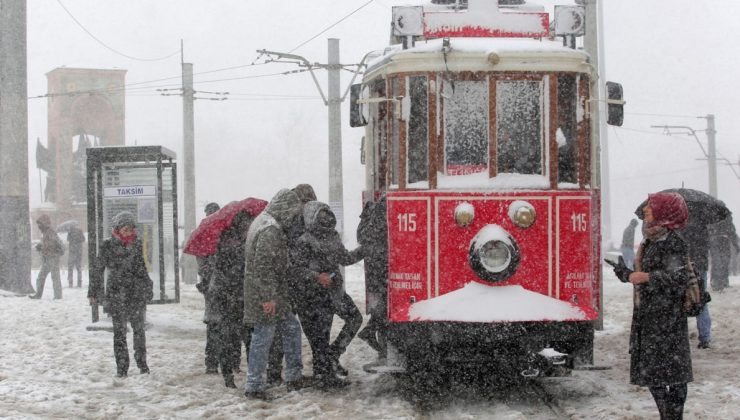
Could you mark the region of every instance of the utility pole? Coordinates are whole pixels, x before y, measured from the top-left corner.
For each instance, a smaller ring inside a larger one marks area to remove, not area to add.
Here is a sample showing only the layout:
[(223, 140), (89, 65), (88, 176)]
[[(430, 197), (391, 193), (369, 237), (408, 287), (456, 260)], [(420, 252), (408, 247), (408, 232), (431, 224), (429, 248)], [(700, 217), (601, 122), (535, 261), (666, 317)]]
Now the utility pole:
[(712, 197), (717, 198), (717, 164), (716, 147), (715, 136), (716, 134), (714, 116), (713, 114), (709, 114), (705, 117), (707, 121), (707, 127), (706, 131), (708, 142), (708, 153), (709, 175), (709, 193)]
[[(309, 71), (325, 105), (328, 105), (329, 189), (329, 204), (337, 219), (337, 230), (343, 238), (343, 194), (342, 161), (341, 116), (340, 106), (349, 93), (351, 86), (364, 63), (367, 56), (359, 63), (351, 81), (344, 94), (340, 96), (340, 71), (344, 66), (340, 64), (339, 47), (339, 39), (332, 38), (328, 40), (328, 64), (311, 63), (305, 58), (295, 54), (261, 50), (256, 51), (262, 55), (275, 56), (267, 62), (274, 62), (293, 63), (305, 68)], [(324, 93), (313, 70), (317, 68), (324, 68), (328, 70), (328, 98)]]
[[(714, 114), (709, 114), (704, 117), (696, 117), (707, 120), (707, 126), (706, 130), (708, 143), (707, 150), (705, 150), (694, 129), (688, 126), (662, 125), (651, 125), (651, 128), (659, 128), (663, 129), (666, 135), (681, 134), (689, 134), (693, 136), (708, 162), (708, 180), (709, 194), (713, 197), (717, 198), (717, 162), (715, 138), (716, 133), (715, 129)], [(681, 130), (686, 130), (686, 132), (680, 132), (672, 133), (670, 129)]]
[(0, 288), (18, 293), (32, 293), (33, 289), (30, 282), (31, 274), (31, 255), (28, 166), (28, 124), (27, 83), (27, 16), (27, 0), (2, 0), (0, 7), (0, 76), (0, 149), (3, 153), (0, 157)]
[[(600, 225), (601, 223), (602, 240), (601, 249), (603, 244), (608, 242), (611, 235), (610, 211), (609, 207), (608, 160), (608, 154), (603, 155), (605, 177), (602, 177), (602, 152), (606, 151), (607, 147), (602, 148), (600, 137), (601, 130), (600, 111), (603, 106), (600, 100), (603, 83), (599, 79), (602, 70), (599, 57), (600, 36), (599, 21), (599, 6), (597, 0), (577, 0), (577, 3), (585, 6), (585, 24), (584, 49), (590, 55), (590, 63), (600, 73), (591, 80), (590, 116), (591, 124), (590, 128), (592, 141), (591, 160), (592, 188), (600, 190), (602, 200)], [(603, 330), (603, 298), (599, 302), (599, 317), (594, 323), (594, 327), (598, 330)], [(599, 282), (600, 294), (603, 297), (603, 282)], [(603, 179), (607, 182), (602, 184)]]
[(328, 124), (329, 190), (329, 204), (337, 219), (337, 229), (342, 238), (344, 233), (343, 194), (342, 153), (341, 118), (341, 111), (340, 107), (342, 100), (340, 93), (340, 73), (341, 69), (339, 51), (339, 39), (332, 38), (328, 40), (328, 64), (327, 68), (328, 78)]
[[(182, 62), (182, 84), (183, 106), (183, 144), (184, 166), (184, 223), (185, 233), (184, 237), (187, 241), (195, 227), (195, 174), (194, 143), (194, 100), (193, 77), (193, 64)], [(188, 256), (183, 259), (183, 282), (186, 284), (195, 284), (197, 280), (197, 269), (194, 257)]]

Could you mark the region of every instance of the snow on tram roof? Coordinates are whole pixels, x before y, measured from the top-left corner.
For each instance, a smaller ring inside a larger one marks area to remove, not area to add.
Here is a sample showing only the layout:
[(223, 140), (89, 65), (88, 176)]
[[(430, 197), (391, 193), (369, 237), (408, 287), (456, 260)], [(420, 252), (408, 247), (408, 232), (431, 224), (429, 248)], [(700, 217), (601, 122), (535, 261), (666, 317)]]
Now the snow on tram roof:
[[(470, 70), (475, 71), (486, 70), (509, 71), (513, 70), (530, 71), (569, 71), (586, 72), (590, 71), (587, 52), (564, 47), (561, 42), (542, 39), (520, 38), (449, 38), (451, 50), (448, 54), (448, 70)], [(446, 69), (443, 57), (443, 39), (433, 39), (426, 41), (420, 41), (413, 47), (405, 49), (399, 44), (387, 48), (368, 63), (368, 75), (383, 66), (396, 67), (390, 71), (404, 71), (423, 70), (438, 71)]]

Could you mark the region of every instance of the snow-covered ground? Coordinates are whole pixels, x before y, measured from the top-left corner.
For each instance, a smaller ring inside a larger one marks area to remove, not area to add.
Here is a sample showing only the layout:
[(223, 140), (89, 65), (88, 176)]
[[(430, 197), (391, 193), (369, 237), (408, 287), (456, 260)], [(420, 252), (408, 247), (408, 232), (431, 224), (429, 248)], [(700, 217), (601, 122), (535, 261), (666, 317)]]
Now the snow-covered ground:
[[(151, 375), (140, 375), (133, 362), (129, 378), (116, 379), (111, 332), (85, 330), (90, 323), (90, 311), (86, 301), (86, 289), (64, 288), (64, 300), (53, 301), (49, 281), (43, 299), (38, 301), (0, 291), (0, 418), (160, 418), (195, 418), (354, 419), (419, 418), (460, 419), (486, 418), (507, 419), (548, 419), (557, 417), (544, 403), (516, 391), (472, 392), (461, 382), (452, 384), (449, 401), (422, 412), (400, 394), (397, 382), (391, 376), (364, 373), (361, 366), (374, 360), (374, 352), (357, 339), (352, 343), (342, 361), (350, 371), (351, 387), (330, 394), (310, 389), (287, 394), (283, 387), (271, 390), (278, 398), (270, 402), (248, 401), (243, 396), (244, 373), (237, 380), (238, 390), (224, 388), (221, 376), (204, 374), (203, 353), (205, 329), (201, 321), (203, 300), (193, 286), (183, 285), (181, 304), (149, 306), (147, 344)], [(575, 372), (572, 377), (545, 380), (544, 385), (568, 419), (632, 419), (657, 418), (657, 411), (648, 390), (628, 384), (628, 360), (627, 347), (631, 309), (631, 287), (608, 276), (604, 286), (606, 313), (604, 330), (596, 333), (596, 364), (613, 366), (610, 370)], [(740, 418), (740, 387), (737, 374), (740, 345), (740, 319), (737, 308), (740, 297), (740, 278), (734, 277), (725, 293), (712, 295), (713, 349), (696, 350), (696, 328), (692, 319), (690, 325), (695, 381), (690, 385), (685, 414), (686, 419), (723, 419)], [(362, 273), (358, 266), (348, 267), (348, 289), (359, 305), (364, 306)], [(304, 372), (310, 375), (310, 350), (304, 339)]]

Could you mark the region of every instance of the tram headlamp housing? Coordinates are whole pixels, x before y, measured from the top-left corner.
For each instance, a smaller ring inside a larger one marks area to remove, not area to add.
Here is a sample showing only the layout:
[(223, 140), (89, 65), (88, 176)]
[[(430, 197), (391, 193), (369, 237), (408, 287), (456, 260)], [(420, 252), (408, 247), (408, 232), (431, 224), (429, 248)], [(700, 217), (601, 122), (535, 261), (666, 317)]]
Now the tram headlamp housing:
[(475, 214), (475, 210), (472, 204), (464, 202), (457, 205), (454, 211), (454, 216), (456, 224), (461, 227), (465, 227), (471, 224), (474, 218)]
[(474, 272), (482, 279), (492, 282), (497, 282), (505, 280), (509, 278), (515, 273), (520, 261), (520, 251), (515, 241), (508, 232), (498, 225), (493, 224), (489, 224), (479, 231), (471, 242), (468, 255), (469, 263)]
[(509, 207), (509, 216), (513, 223), (519, 227), (525, 229), (531, 227), (536, 220), (536, 212), (533, 206), (529, 203), (525, 201), (520, 201), (518, 200), (511, 203)]

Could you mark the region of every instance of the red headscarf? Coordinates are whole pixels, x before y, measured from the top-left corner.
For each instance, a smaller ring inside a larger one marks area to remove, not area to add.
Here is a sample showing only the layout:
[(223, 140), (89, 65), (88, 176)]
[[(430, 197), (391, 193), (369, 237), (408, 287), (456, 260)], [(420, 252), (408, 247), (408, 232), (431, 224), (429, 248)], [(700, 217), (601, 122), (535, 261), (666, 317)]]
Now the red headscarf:
[(648, 201), (648, 205), (652, 210), (654, 221), (650, 224), (653, 226), (663, 226), (669, 229), (682, 229), (687, 225), (688, 219), (688, 210), (684, 199), (680, 194), (673, 192), (657, 192), (659, 193), (649, 194)]

